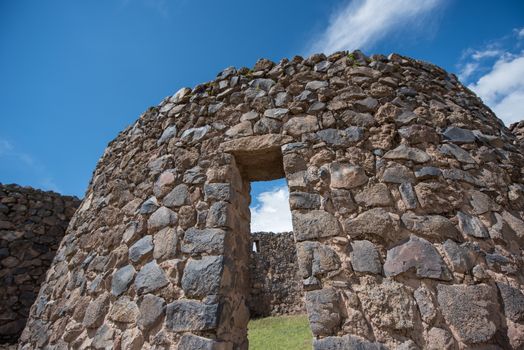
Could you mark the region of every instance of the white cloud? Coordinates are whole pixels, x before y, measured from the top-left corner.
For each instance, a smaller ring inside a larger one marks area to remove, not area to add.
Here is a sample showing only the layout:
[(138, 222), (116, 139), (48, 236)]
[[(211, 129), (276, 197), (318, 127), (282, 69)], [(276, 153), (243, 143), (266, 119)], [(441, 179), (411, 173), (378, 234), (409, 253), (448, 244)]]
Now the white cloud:
[(519, 38), (524, 38), (524, 26), (523, 28), (517, 29), (517, 34)]
[(266, 232), (285, 232), (292, 231), (292, 225), (291, 214), (289, 206), (289, 192), (287, 186), (282, 186), (269, 191), (260, 193), (257, 197), (260, 205), (256, 206), (250, 208), (251, 212), (251, 232), (257, 232), (263, 231)]
[(478, 69), (479, 65), (478, 63), (474, 62), (470, 62), (466, 64), (465, 64), (458, 75), (458, 76), (461, 81), (465, 81)]
[(401, 27), (411, 26), (422, 23), (426, 14), (435, 9), (439, 5), (445, 0), (419, 0), (415, 1), (409, 0), (354, 0), (349, 2), (332, 17), (328, 27), (312, 46), (312, 51), (330, 53), (341, 50), (348, 50), (361, 49), (369, 46)]
[(37, 187), (44, 190), (50, 190), (58, 192), (61, 192), (59, 188), (54, 181), (49, 175), (45, 167), (36, 160), (30, 155), (26, 153), (18, 151), (11, 142), (0, 137), (0, 161), (7, 165), (11, 164), (22, 163), (24, 167), (34, 178)]
[(468, 87), (480, 96), (486, 104), (492, 108), (499, 118), (500, 118), (508, 125), (511, 123), (524, 119), (524, 51), (517, 55), (505, 55), (496, 61), (489, 71)]

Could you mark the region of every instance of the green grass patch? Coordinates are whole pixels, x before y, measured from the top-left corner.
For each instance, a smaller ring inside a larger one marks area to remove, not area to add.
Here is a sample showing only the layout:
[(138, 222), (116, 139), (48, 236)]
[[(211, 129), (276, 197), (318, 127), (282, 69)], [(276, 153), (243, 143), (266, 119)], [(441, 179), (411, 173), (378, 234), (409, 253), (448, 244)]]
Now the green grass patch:
[(295, 315), (289, 316), (270, 317), (251, 320), (248, 325), (249, 350), (310, 350), (312, 347), (312, 335), (308, 320), (307, 315)]

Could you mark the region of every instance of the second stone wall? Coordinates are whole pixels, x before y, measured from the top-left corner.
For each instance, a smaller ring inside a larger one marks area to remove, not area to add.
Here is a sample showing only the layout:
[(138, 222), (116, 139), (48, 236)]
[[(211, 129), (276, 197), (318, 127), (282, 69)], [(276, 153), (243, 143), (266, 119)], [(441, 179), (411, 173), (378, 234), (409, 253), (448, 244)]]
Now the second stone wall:
[(250, 266), (251, 290), (248, 304), (251, 318), (301, 313), (305, 311), (302, 286), (302, 281), (298, 273), (298, 265), (295, 244), (292, 232), (282, 233), (258, 232), (252, 234), (252, 248)]
[(53, 192), (46, 192), (16, 185), (4, 185), (0, 184), (0, 343), (15, 343), (20, 335), (26, 323), (30, 308), (35, 300), (46, 273), (53, 259), (70, 220), (80, 202), (77, 197), (62, 196)]

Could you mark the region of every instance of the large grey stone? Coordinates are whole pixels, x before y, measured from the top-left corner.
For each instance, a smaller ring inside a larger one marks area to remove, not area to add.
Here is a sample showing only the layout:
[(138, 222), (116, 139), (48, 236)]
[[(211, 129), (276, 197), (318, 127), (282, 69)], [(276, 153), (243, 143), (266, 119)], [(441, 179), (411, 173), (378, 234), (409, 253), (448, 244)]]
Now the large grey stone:
[(175, 187), (172, 191), (165, 196), (163, 200), (163, 204), (168, 207), (179, 207), (184, 205), (189, 204), (189, 195), (188, 186), (184, 184), (180, 184)]
[(92, 348), (98, 350), (112, 349), (114, 345), (114, 329), (107, 324), (103, 324), (100, 328), (98, 328), (93, 338), (91, 345)]
[(434, 320), (437, 315), (437, 308), (435, 307), (434, 298), (432, 294), (428, 288), (421, 286), (414, 291), (414, 296), (423, 321), (429, 324)]
[(411, 183), (405, 182), (401, 184), (400, 183), (399, 190), (400, 194), (406, 208), (409, 209), (415, 209), (417, 206), (417, 201), (415, 192)]
[(296, 211), (292, 211), (292, 219), (294, 232), (296, 240), (299, 241), (323, 237), (337, 236), (341, 234), (338, 220), (331, 214), (322, 210), (313, 210), (303, 213)]
[(415, 171), (415, 175), (417, 179), (421, 180), (432, 179), (437, 178), (442, 175), (442, 173), (440, 169), (436, 167), (428, 166), (419, 169)]
[(498, 211), (502, 208), (493, 200), (492, 200), (490, 196), (482, 192), (475, 190), (469, 190), (468, 194), (470, 198), (470, 203), (474, 209), (474, 213), (478, 215), (484, 214), (490, 211)]
[(411, 235), (409, 241), (393, 248), (388, 250), (386, 260), (384, 264), (384, 272), (387, 277), (396, 276), (411, 269), (415, 269), (417, 277), (421, 277), (437, 279), (449, 279), (449, 274), (447, 268), (438, 252), (434, 246), (426, 240), (413, 235)]
[(520, 322), (524, 321), (524, 293), (520, 290), (505, 283), (498, 282), (497, 285), (503, 302), (505, 315), (514, 322)]
[(328, 87), (328, 85), (329, 85), (327, 81), (311, 81), (306, 84), (305, 89), (308, 90), (315, 91), (324, 88)]
[(172, 125), (172, 126), (167, 127), (163, 132), (160, 138), (158, 139), (157, 144), (157, 145), (161, 145), (166, 142), (167, 142), (176, 135), (177, 131), (177, 129), (176, 125)]
[(453, 155), (459, 162), (470, 164), (475, 164), (476, 162), (467, 151), (460, 147), (454, 144), (449, 143), (451, 144), (444, 144), (440, 146), (440, 151), (445, 154), (449, 155)]
[(462, 342), (469, 344), (474, 344), (488, 342), (496, 333), (499, 320), (499, 313), (496, 303), (497, 298), (491, 286), (485, 284), (473, 285), (449, 285), (439, 284), (437, 287), (437, 297), (443, 316), (454, 332)]
[(157, 232), (154, 236), (154, 246), (153, 255), (154, 259), (169, 259), (175, 256), (177, 251), (178, 237), (177, 233), (175, 228), (167, 227)]
[(405, 145), (401, 145), (396, 148), (387, 152), (383, 158), (396, 160), (397, 159), (410, 160), (416, 163), (423, 163), (428, 162), (431, 158), (426, 152), (416, 148), (409, 147)]
[(367, 183), (368, 179), (367, 175), (362, 167), (343, 163), (332, 163), (330, 167), (331, 177), (331, 181), (330, 186), (333, 188), (342, 188), (349, 189), (357, 187)]
[(129, 249), (129, 259), (134, 262), (138, 262), (141, 258), (145, 256), (153, 250), (153, 243), (151, 235), (146, 235), (132, 245)]
[(132, 265), (127, 265), (117, 270), (113, 275), (111, 287), (111, 292), (114, 296), (118, 296), (125, 292), (128, 288), (134, 277), (136, 273), (136, 271)]
[(206, 201), (214, 200), (215, 201), (226, 201), (231, 202), (233, 195), (233, 189), (231, 188), (231, 184), (227, 183), (212, 183), (204, 185), (204, 192)]
[(139, 210), (139, 213), (142, 214), (148, 214), (154, 212), (159, 206), (158, 202), (156, 198), (157, 197), (152, 197), (144, 201)]
[(181, 338), (179, 343), (177, 349), (182, 350), (220, 350), (225, 349), (220, 343), (210, 339), (198, 336), (191, 334), (184, 334)]
[(299, 274), (305, 279), (314, 276), (318, 276), (331, 271), (337, 270), (340, 266), (340, 260), (336, 252), (327, 246), (318, 242), (311, 242), (301, 242), (297, 243), (297, 257), (299, 265)]
[(439, 215), (417, 215), (408, 211), (407, 213), (403, 214), (401, 218), (402, 222), (408, 230), (419, 235), (435, 239), (439, 239), (448, 238), (456, 240), (460, 239), (460, 233), (449, 219)]
[(208, 212), (206, 223), (206, 226), (211, 228), (222, 227), (229, 227), (230, 223), (230, 204), (224, 201), (220, 201), (212, 204)]
[(250, 82), (250, 86), (255, 89), (259, 89), (267, 92), (268, 91), (269, 91), (272, 86), (275, 85), (275, 81), (271, 79), (257, 78)]
[(147, 294), (143, 296), (143, 297), (139, 305), (139, 310), (140, 314), (138, 320), (138, 324), (140, 328), (145, 330), (149, 329), (157, 323), (164, 314), (166, 304), (164, 299), (155, 295), (151, 294)]
[(306, 292), (305, 300), (309, 318), (311, 330), (314, 336), (329, 336), (335, 334), (339, 327), (342, 320), (340, 313), (341, 301), (338, 292), (332, 288), (323, 289)]
[(382, 183), (379, 183), (364, 189), (355, 195), (355, 201), (359, 204), (367, 207), (384, 206), (388, 206), (392, 205), (392, 200), (390, 192), (386, 184)]
[(457, 216), (459, 223), (459, 228), (464, 234), (479, 238), (489, 238), (489, 233), (487, 229), (483, 223), (482, 223), (478, 217), (469, 215), (465, 213), (458, 211)]
[(135, 287), (138, 294), (148, 293), (159, 289), (167, 285), (169, 282), (164, 272), (158, 265), (155, 259), (142, 267), (136, 276), (135, 281)]
[(181, 249), (183, 253), (192, 254), (199, 254), (203, 253), (210, 254), (223, 254), (224, 250), (224, 241), (226, 232), (221, 229), (215, 229), (211, 228), (207, 229), (203, 229), (189, 228), (185, 233), (183, 243), (182, 241)]
[(91, 301), (87, 307), (84, 316), (83, 321), (83, 325), (88, 328), (96, 328), (101, 326), (108, 311), (109, 307), (110, 297), (110, 293), (104, 293), (100, 295), (95, 299)]
[(114, 302), (111, 307), (109, 313), (109, 319), (121, 323), (131, 323), (135, 324), (138, 318), (139, 312), (138, 307), (135, 302), (131, 300), (128, 296), (123, 296)]
[(274, 108), (272, 109), (268, 109), (264, 112), (264, 116), (268, 118), (280, 120), (283, 120), (285, 116), (289, 113), (289, 110), (285, 108)]
[(472, 262), (468, 254), (467, 249), (457, 244), (454, 240), (447, 239), (442, 246), (444, 252), (448, 260), (451, 264), (454, 272), (463, 273), (467, 273), (473, 266)]
[(359, 272), (367, 272), (377, 274), (381, 274), (382, 270), (382, 265), (380, 259), (380, 255), (376, 247), (372, 242), (365, 240), (357, 240), (351, 242), (351, 248), (350, 257), (353, 270)]
[(362, 213), (355, 218), (346, 220), (344, 227), (345, 227), (345, 232), (353, 239), (359, 238), (374, 237), (372, 236), (394, 240), (398, 231), (398, 222), (392, 218), (388, 212), (381, 208), (374, 208)]
[(313, 339), (313, 349), (316, 350), (385, 350), (388, 348), (383, 345), (377, 342), (372, 342), (350, 335), (346, 335), (342, 336), (331, 336), (320, 339)]
[(404, 183), (415, 183), (415, 178), (412, 170), (405, 166), (400, 164), (396, 164), (387, 168), (386, 168), (383, 174), (383, 178), (384, 182), (401, 184)]
[(213, 294), (218, 294), (223, 270), (223, 256), (203, 256), (201, 259), (197, 260), (190, 258), (185, 267), (181, 283), (181, 285), (187, 297), (202, 297)]
[(416, 307), (415, 302), (408, 288), (402, 284), (389, 279), (384, 279), (382, 283), (376, 285), (375, 283), (362, 286), (355, 286), (360, 289), (358, 294), (364, 314), (366, 314), (374, 325), (381, 329), (390, 330), (409, 330), (414, 328)]
[(453, 126), (451, 126), (446, 129), (443, 134), (444, 137), (449, 140), (456, 143), (471, 143), (475, 142), (475, 137), (474, 133), (470, 130), (457, 127)]
[(300, 192), (290, 192), (289, 199), (290, 207), (292, 210), (297, 209), (319, 209), (321, 202), (321, 198), (319, 194), (313, 194), (304, 192)]
[(163, 228), (167, 226), (171, 226), (176, 224), (178, 218), (176, 213), (166, 207), (161, 207), (152, 214), (148, 220), (148, 228), (151, 230), (158, 230)]
[(219, 309), (218, 304), (206, 304), (191, 300), (177, 300), (167, 306), (166, 317), (166, 327), (170, 330), (175, 332), (196, 331), (201, 331), (212, 330), (217, 326)]

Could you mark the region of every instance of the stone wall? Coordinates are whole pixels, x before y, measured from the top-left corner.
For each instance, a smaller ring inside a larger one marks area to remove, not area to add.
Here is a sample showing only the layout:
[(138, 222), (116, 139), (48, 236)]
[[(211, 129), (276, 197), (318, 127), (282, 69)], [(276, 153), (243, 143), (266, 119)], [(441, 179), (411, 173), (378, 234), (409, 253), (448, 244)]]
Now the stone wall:
[(277, 63), (260, 59), (253, 68), (227, 68), (213, 81), (179, 91), (149, 110), (111, 142), (98, 163), (84, 201), (75, 214), (30, 313), (29, 321), (20, 339), (22, 349), (112, 348), (131, 349), (247, 349), (250, 237), (249, 182), (287, 178), (300, 274), (305, 291), (305, 302), (316, 349), (383, 348), (397, 349), (516, 348), (524, 347), (524, 267), (522, 247), (524, 243), (524, 153), (515, 145), (516, 139), (487, 106), (451, 74), (431, 64), (394, 54), (366, 56), (359, 52), (287, 58)]
[(46, 272), (49, 267), (70, 220), (81, 201), (74, 197), (62, 196), (53, 192), (45, 192), (27, 187), (0, 184), (0, 343), (13, 343), (17, 341), (26, 323), (30, 308), (35, 300)]
[(251, 288), (248, 303), (251, 318), (281, 315), (301, 313), (305, 312), (305, 306), (303, 297), (302, 280), (298, 274), (298, 265), (294, 238), (292, 232), (281, 233), (263, 232), (251, 233), (253, 243), (257, 251), (252, 250), (250, 261), (250, 278)]

